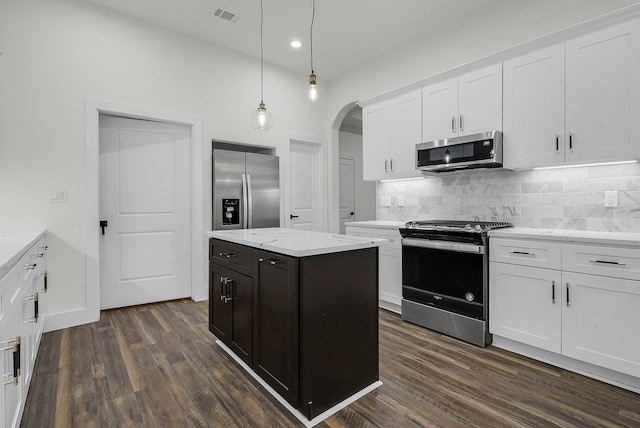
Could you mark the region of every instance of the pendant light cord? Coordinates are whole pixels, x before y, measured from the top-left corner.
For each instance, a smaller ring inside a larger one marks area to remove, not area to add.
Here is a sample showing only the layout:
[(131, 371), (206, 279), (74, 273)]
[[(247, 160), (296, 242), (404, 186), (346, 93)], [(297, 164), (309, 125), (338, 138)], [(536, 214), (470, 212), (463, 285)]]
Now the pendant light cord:
[(260, 0), (260, 39), (261, 61), (261, 102), (263, 105), (263, 88), (264, 72), (263, 49), (263, 0)]
[(310, 31), (310, 42), (311, 62), (311, 73), (314, 74), (313, 59), (313, 29), (315, 17), (315, 0), (312, 0), (312, 17)]

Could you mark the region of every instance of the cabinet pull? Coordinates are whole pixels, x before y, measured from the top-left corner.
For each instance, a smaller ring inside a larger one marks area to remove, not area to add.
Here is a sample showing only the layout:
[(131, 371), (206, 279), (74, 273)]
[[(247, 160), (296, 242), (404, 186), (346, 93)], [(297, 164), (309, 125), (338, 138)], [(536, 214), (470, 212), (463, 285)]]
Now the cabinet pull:
[(44, 253), (39, 253), (37, 254), (33, 254), (32, 253), (31, 258), (40, 258), (44, 256)]
[(36, 275), (40, 277), (43, 277), (44, 280), (43, 289), (37, 291), (40, 293), (46, 293), (48, 288), (48, 276), (47, 271), (43, 271), (45, 272), (38, 272)]
[(274, 259), (273, 259), (269, 260), (269, 261), (271, 265), (275, 265), (281, 263), (282, 263), (282, 261)]
[(9, 345), (9, 346), (0, 349), (2, 351), (13, 351), (13, 372), (5, 374), (5, 376), (12, 376), (11, 380), (3, 382), (4, 385), (8, 385), (13, 384), (17, 385), (20, 374), (20, 338), (19, 336), (14, 339), (11, 339), (6, 341), (0, 342), (0, 344)]
[(36, 264), (25, 264), (24, 266), (24, 270), (31, 270), (36, 268)]
[(220, 257), (224, 257), (228, 258), (237, 257), (237, 255), (233, 253), (226, 253), (220, 252), (219, 255)]
[(43, 252), (45, 252), (48, 248), (48, 246), (44, 245), (46, 246), (43, 246), (39, 247), (39, 250)]
[(555, 140), (556, 150), (557, 155), (559, 152), (559, 134), (556, 134)]
[(388, 172), (388, 161), (389, 160), (385, 159), (385, 164), (384, 168), (385, 172)]
[(569, 307), (570, 305), (570, 296), (569, 291), (570, 285), (567, 281), (566, 286), (566, 306)]
[(232, 294), (232, 287), (229, 286), (233, 283), (233, 279), (225, 277), (221, 277), (222, 288), (221, 295), (221, 299), (225, 304), (232, 300), (233, 299)]
[(220, 277), (220, 282), (221, 286), (220, 293), (220, 300), (223, 301), (224, 301), (225, 295), (225, 284), (226, 286), (225, 280), (228, 278)]
[(389, 165), (390, 163), (390, 172), (393, 172), (393, 158), (390, 158)]
[(511, 251), (510, 254), (525, 255), (531, 256), (535, 256), (535, 253), (531, 253), (522, 251)]
[(552, 304), (554, 304), (556, 303), (555, 294), (555, 289), (556, 285), (555, 281), (552, 281)]
[(605, 264), (622, 266), (626, 266), (626, 264), (620, 262), (614, 261), (596, 260), (590, 260), (591, 263), (601, 264)]
[(460, 115), (459, 124), (459, 128), (461, 132), (464, 131), (464, 117), (461, 113)]
[(572, 143), (573, 138), (573, 134), (571, 133), (569, 133), (569, 149), (572, 150), (573, 150), (573, 141)]
[(455, 116), (452, 116), (451, 121), (451, 129), (452, 133), (455, 133), (455, 124), (456, 120)]

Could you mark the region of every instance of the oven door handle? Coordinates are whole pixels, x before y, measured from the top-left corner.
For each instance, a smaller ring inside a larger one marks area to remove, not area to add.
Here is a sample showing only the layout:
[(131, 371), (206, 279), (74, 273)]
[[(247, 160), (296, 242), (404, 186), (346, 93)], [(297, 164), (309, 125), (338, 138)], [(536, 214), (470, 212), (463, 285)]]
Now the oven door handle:
[(461, 252), (479, 254), (485, 254), (485, 247), (482, 245), (477, 245), (464, 243), (445, 241), (437, 241), (425, 239), (403, 238), (402, 241), (402, 245), (425, 248), (437, 249), (457, 252)]

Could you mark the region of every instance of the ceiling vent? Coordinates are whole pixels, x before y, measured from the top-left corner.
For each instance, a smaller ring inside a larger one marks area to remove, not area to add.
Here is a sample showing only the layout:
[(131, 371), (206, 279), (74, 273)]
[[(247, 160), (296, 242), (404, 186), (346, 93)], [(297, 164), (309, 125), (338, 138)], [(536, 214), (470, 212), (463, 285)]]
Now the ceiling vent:
[(239, 20), (240, 17), (231, 11), (220, 8), (218, 8), (214, 11), (213, 15), (223, 19), (230, 22), (235, 23)]

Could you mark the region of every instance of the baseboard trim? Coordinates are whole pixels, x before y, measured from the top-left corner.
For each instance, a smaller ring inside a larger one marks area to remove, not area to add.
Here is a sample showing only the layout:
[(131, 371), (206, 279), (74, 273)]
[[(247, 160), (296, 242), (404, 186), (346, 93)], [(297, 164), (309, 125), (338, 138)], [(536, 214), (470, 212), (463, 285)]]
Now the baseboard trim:
[(97, 317), (91, 315), (90, 311), (86, 308), (80, 308), (63, 312), (51, 314), (47, 314), (45, 321), (44, 332), (48, 332), (73, 327), (98, 321), (100, 316), (99, 312), (97, 313)]

